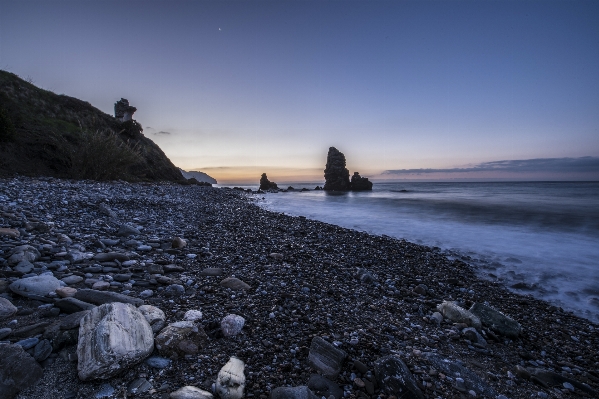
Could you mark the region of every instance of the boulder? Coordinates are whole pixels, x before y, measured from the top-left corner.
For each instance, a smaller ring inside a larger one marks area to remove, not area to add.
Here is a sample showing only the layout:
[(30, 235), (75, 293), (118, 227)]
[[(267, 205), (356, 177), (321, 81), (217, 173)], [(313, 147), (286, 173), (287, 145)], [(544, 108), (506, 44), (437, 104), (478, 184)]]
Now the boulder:
[(309, 380), (307, 385), (309, 389), (320, 397), (330, 398), (331, 394), (336, 399), (341, 399), (343, 396), (343, 390), (338, 385), (324, 377), (317, 374), (312, 374)]
[(171, 244), (172, 248), (178, 249), (183, 248), (187, 246), (187, 241), (180, 237), (174, 237)]
[(71, 314), (93, 309), (96, 305), (85, 302), (72, 297), (68, 297), (61, 299), (57, 300), (54, 305), (58, 308), (63, 312), (67, 314)]
[(8, 318), (12, 316), (17, 312), (17, 308), (7, 299), (2, 297), (0, 297), (0, 321), (4, 319)]
[(6, 228), (0, 228), (0, 236), (7, 236), (12, 238), (16, 238), (20, 236), (20, 232), (16, 229)]
[(437, 306), (437, 310), (446, 318), (454, 322), (467, 324), (469, 326), (479, 329), (481, 328), (481, 322), (479, 318), (469, 311), (461, 307), (452, 301), (442, 301), (444, 302)]
[(33, 264), (27, 260), (23, 260), (20, 262), (15, 266), (13, 268), (14, 271), (19, 272), (25, 274), (32, 272), (34, 268)]
[(25, 352), (21, 346), (14, 344), (8, 344), (0, 343), (0, 399), (12, 399), (16, 396), (18, 392), (36, 383), (41, 377), (43, 373), (42, 369), (32, 356)]
[(374, 365), (375, 377), (380, 388), (388, 395), (392, 395), (398, 398), (407, 399), (423, 399), (424, 397), (407, 365), (397, 356), (391, 355), (382, 358), (376, 361)]
[(231, 357), (227, 363), (222, 367), (218, 374), (216, 383), (215, 384), (215, 390), (221, 399), (240, 399), (244, 396), (245, 380), (244, 370), (245, 366), (243, 361), (235, 357)]
[(500, 312), (486, 305), (478, 303), (474, 303), (469, 310), (473, 314), (479, 318), (482, 323), (494, 332), (510, 338), (516, 338), (520, 333), (522, 329), (521, 325), (516, 321)]
[(465, 389), (474, 391), (478, 395), (495, 398), (497, 394), (494, 389), (483, 380), (475, 373), (458, 362), (443, 358), (437, 354), (428, 352), (422, 355), (428, 360), (432, 367), (450, 377), (454, 378), (459, 377), (463, 379), (463, 384)]
[(229, 288), (233, 290), (246, 290), (250, 289), (250, 286), (246, 283), (239, 279), (232, 277), (231, 277), (223, 279), (220, 283), (220, 285), (226, 288)]
[(240, 333), (245, 323), (245, 319), (241, 316), (233, 314), (226, 315), (221, 321), (221, 329), (225, 337), (229, 337), (234, 336)]
[(98, 262), (108, 262), (116, 260), (123, 262), (130, 260), (129, 256), (123, 253), (113, 252), (110, 252), (106, 253), (99, 253), (94, 256), (94, 260)]
[(38, 260), (41, 255), (39, 251), (34, 247), (30, 245), (22, 245), (14, 248), (10, 251), (10, 256), (8, 260), (9, 265), (15, 265), (23, 261), (34, 262)]
[(61, 287), (61, 282), (52, 275), (39, 275), (14, 281), (9, 287), (13, 292), (25, 297), (31, 297), (32, 295), (42, 297), (51, 292), (55, 292), (57, 288)]
[(326, 377), (335, 380), (340, 373), (343, 362), (346, 357), (346, 353), (342, 350), (337, 348), (333, 345), (322, 338), (318, 336), (312, 339), (308, 357), (308, 364), (314, 369)]
[(182, 321), (170, 324), (166, 327), (156, 336), (155, 343), (160, 355), (173, 359), (177, 359), (186, 355), (193, 355), (198, 353), (200, 349), (206, 345), (208, 338), (202, 327), (190, 321)]
[(143, 315), (131, 304), (115, 302), (102, 305), (93, 309), (81, 320), (77, 350), (78, 360), (78, 375), (81, 380), (102, 379), (107, 379), (132, 365), (140, 362), (152, 353), (154, 346), (154, 337), (150, 326)]
[(131, 225), (127, 224), (123, 224), (119, 226), (119, 230), (117, 231), (116, 235), (122, 237), (126, 237), (134, 235), (138, 235), (142, 233), (135, 227)]
[(160, 331), (164, 327), (165, 323), (166, 317), (163, 311), (155, 306), (149, 305), (141, 305), (138, 309), (142, 314), (150, 325), (153, 332), (156, 333)]
[(172, 399), (212, 399), (213, 395), (209, 392), (203, 390), (193, 386), (185, 386), (172, 393), (168, 396)]
[(352, 191), (367, 191), (372, 190), (373, 183), (368, 180), (370, 179), (362, 177), (361, 177), (358, 172), (354, 172), (354, 173), (351, 179), (351, 187)]
[(349, 172), (346, 166), (346, 160), (344, 154), (339, 151), (334, 147), (330, 147), (328, 153), (326, 167), (324, 171), (325, 183), (324, 190), (329, 191), (347, 191), (351, 189), (351, 185), (349, 177)]

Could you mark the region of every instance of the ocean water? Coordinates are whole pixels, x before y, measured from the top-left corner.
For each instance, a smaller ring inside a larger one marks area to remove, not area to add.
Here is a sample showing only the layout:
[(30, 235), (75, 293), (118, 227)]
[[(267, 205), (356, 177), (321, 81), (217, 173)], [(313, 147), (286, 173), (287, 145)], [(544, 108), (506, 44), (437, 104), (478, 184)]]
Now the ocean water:
[[(449, 257), (460, 258), (476, 266), (481, 277), (500, 281), (511, 290), (540, 298), (595, 322), (599, 322), (599, 182), (436, 183), (419, 182), (415, 183), (375, 183), (372, 192), (332, 194), (321, 191), (275, 193), (268, 193), (256, 198), (257, 203), (267, 209), (292, 215), (305, 217), (378, 235), (386, 235), (425, 245), (440, 247)], [(314, 188), (316, 184), (293, 184), (294, 188)]]

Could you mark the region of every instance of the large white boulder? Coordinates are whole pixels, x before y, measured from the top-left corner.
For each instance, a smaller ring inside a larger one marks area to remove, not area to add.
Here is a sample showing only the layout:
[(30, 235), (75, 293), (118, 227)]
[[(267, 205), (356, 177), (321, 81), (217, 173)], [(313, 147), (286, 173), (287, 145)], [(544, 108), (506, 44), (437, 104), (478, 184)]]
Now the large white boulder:
[(152, 330), (145, 317), (133, 305), (116, 302), (102, 305), (93, 309), (80, 321), (79, 338), (77, 350), (78, 358), (78, 375), (81, 380), (107, 379), (132, 365), (142, 361), (152, 353), (154, 346), (154, 338)]

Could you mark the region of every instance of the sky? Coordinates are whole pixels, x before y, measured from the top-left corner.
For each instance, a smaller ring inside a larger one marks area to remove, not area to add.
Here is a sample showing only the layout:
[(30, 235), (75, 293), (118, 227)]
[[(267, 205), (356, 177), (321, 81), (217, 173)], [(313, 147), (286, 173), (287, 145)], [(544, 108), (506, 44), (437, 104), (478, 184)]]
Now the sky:
[(187, 170), (202, 170), (222, 182), (255, 182), (264, 171), (272, 181), (322, 181), (328, 147), (334, 146), (346, 155), (348, 170), (374, 179), (449, 179), (459, 177), (494, 178), (599, 180), (599, 1), (108, 1), (0, 1), (0, 68), (14, 73), (47, 90), (84, 100), (112, 115), (115, 102), (124, 97), (138, 110), (133, 117), (143, 125), (145, 135), (155, 141), (176, 165)]

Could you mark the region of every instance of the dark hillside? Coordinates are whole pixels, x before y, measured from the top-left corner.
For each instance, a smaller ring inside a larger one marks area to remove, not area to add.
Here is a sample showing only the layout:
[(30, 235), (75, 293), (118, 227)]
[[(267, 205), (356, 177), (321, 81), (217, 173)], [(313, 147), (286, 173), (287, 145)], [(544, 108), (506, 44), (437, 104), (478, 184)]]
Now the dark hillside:
[(0, 176), (19, 174), (31, 176), (45, 175), (66, 178), (88, 178), (100, 180), (120, 179), (134, 181), (153, 181), (158, 180), (185, 181), (180, 172), (153, 141), (143, 135), (141, 126), (135, 121), (121, 122), (112, 116), (104, 113), (87, 102), (68, 96), (56, 94), (39, 88), (6, 71), (0, 71)]

